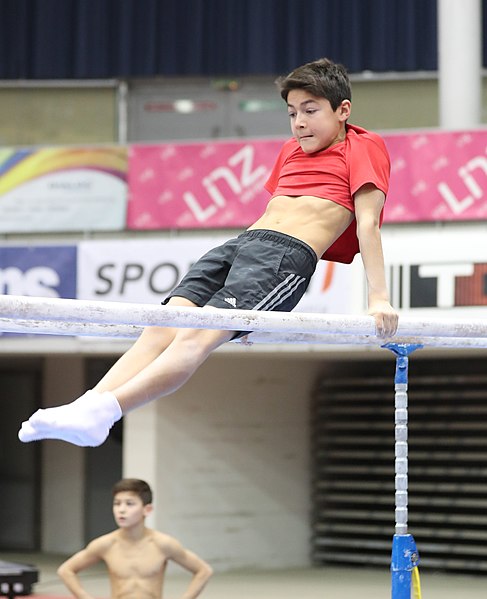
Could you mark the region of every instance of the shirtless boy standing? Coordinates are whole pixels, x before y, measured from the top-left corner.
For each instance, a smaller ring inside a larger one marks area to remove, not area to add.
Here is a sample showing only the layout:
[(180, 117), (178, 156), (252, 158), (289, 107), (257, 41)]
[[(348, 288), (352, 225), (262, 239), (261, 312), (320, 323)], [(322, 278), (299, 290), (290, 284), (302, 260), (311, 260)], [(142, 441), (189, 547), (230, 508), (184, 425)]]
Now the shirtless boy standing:
[[(287, 105), (293, 137), (284, 144), (265, 187), (271, 195), (266, 211), (246, 232), (209, 252), (196, 263), (166, 301), (168, 305), (192, 307), (212, 307), (232, 309), (291, 311), (303, 296), (320, 258), (349, 264), (360, 251), (366, 275), (368, 288), (368, 313), (374, 317), (378, 336), (386, 338), (395, 334), (399, 317), (390, 304), (386, 286), (380, 230), (383, 208), (389, 184), (390, 162), (384, 142), (379, 136), (347, 123), (351, 112), (351, 89), (345, 68), (325, 58), (299, 67), (278, 81), (281, 94)], [(126, 413), (144, 404), (172, 393), (184, 384), (214, 349), (243, 333), (221, 330), (187, 329), (149, 327), (94, 388), (70, 404), (38, 411), (22, 425), (18, 438), (25, 442), (51, 438), (64, 440), (75, 444), (96, 446), (104, 442), (112, 425)]]
[(58, 574), (72, 594), (78, 599), (93, 599), (91, 594), (84, 589), (77, 573), (101, 561), (105, 562), (108, 570), (111, 586), (111, 599), (162, 599), (164, 579), (167, 564), (171, 560), (192, 573), (192, 579), (186, 591), (181, 595), (181, 599), (194, 599), (199, 596), (212, 574), (212, 570), (209, 565), (170, 536), (145, 527), (145, 519), (152, 509), (152, 492), (147, 482), (137, 479), (123, 479), (113, 486), (113, 514), (119, 529), (93, 540), (83, 549), (64, 562), (58, 569)]

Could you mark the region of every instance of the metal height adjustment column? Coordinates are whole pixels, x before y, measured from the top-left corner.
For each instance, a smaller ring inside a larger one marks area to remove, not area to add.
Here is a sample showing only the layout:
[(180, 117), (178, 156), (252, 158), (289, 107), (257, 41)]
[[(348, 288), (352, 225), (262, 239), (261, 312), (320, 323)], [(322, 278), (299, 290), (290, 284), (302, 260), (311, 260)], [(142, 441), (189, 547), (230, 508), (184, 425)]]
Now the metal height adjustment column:
[(393, 541), (391, 567), (392, 579), (392, 599), (411, 599), (411, 571), (419, 564), (419, 557), (413, 537), (407, 533), (408, 525), (408, 384), (408, 355), (422, 346), (413, 344), (406, 344), (390, 343), (382, 346), (392, 351), (396, 356), (395, 387), (395, 532)]

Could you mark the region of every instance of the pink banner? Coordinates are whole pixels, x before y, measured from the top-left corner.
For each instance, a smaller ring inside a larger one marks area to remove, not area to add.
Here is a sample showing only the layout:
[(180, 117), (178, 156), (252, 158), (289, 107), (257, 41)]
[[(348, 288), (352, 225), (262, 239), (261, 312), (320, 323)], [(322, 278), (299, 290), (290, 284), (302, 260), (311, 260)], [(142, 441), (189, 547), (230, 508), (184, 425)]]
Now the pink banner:
[(384, 222), (452, 221), (485, 219), (487, 215), (487, 130), (459, 132), (424, 132), (383, 135), (390, 153), (392, 166), (391, 183)]
[(252, 223), (263, 211), (269, 199), (269, 194), (263, 187), (282, 143), (282, 139), (274, 140), (235, 142), (219, 142), (155, 145), (135, 145), (130, 148), (129, 161), (129, 181), (128, 228), (134, 229), (183, 228), (206, 228), (245, 227)]
[[(246, 227), (262, 214), (269, 197), (263, 187), (284, 139), (259, 140), (131, 146), (129, 158), (129, 196), (127, 225), (129, 229), (165, 229)], [(486, 178), (487, 174), (487, 131), (480, 130), (467, 132), (420, 132), (383, 135), (391, 156), (392, 169), (391, 184), (385, 214), (385, 222), (394, 223), (402, 222), (476, 220), (487, 218)]]

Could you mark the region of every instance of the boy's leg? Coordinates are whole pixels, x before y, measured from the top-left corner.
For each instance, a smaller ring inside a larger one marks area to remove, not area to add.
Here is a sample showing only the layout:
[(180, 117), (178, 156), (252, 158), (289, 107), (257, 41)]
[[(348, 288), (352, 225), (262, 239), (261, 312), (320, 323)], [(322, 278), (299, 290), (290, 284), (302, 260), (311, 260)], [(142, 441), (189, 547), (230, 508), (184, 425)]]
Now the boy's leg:
[[(167, 348), (174, 338), (178, 329), (169, 327), (153, 327), (146, 328), (132, 346), (122, 355), (97, 384), (94, 388), (95, 391), (100, 392), (113, 390), (129, 380), (154, 360)], [(189, 307), (196, 307), (194, 303), (182, 297), (172, 297), (169, 301), (167, 305)]]
[(118, 359), (92, 389), (100, 393), (114, 388), (124, 383), (134, 376), (149, 364), (163, 352), (171, 342), (176, 333), (176, 329), (150, 326), (144, 329), (141, 334), (130, 348)]
[(206, 359), (213, 350), (233, 338), (236, 332), (230, 331), (199, 329), (180, 329), (169, 346), (164, 353), (154, 360), (138, 374), (122, 385), (112, 390), (118, 401), (124, 414), (144, 404), (172, 393), (179, 389), (192, 375)]
[(202, 329), (178, 329), (172, 341), (166, 350), (134, 376), (117, 387), (102, 393), (90, 391), (71, 404), (37, 411), (28, 421), (24, 422), (19, 433), (19, 439), (25, 442), (43, 439), (57, 439), (83, 446), (97, 446), (104, 442), (113, 424), (127, 412), (155, 399), (169, 394), (181, 387), (204, 361), (212, 351), (233, 337), (234, 332)]

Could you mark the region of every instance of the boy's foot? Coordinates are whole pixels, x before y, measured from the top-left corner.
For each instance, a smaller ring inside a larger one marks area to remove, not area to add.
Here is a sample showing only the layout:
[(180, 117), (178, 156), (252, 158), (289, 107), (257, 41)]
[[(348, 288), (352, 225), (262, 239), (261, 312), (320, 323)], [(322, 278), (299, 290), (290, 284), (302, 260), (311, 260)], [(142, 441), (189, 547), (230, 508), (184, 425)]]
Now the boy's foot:
[(53, 439), (62, 440), (80, 446), (97, 446), (102, 444), (106, 439), (113, 424), (122, 417), (122, 412), (116, 397), (110, 392), (100, 393), (90, 390), (76, 400), (69, 404), (46, 409), (40, 409), (31, 416), (28, 421), (23, 422), (18, 434), (19, 439), (23, 442), (35, 441), (45, 439)]

